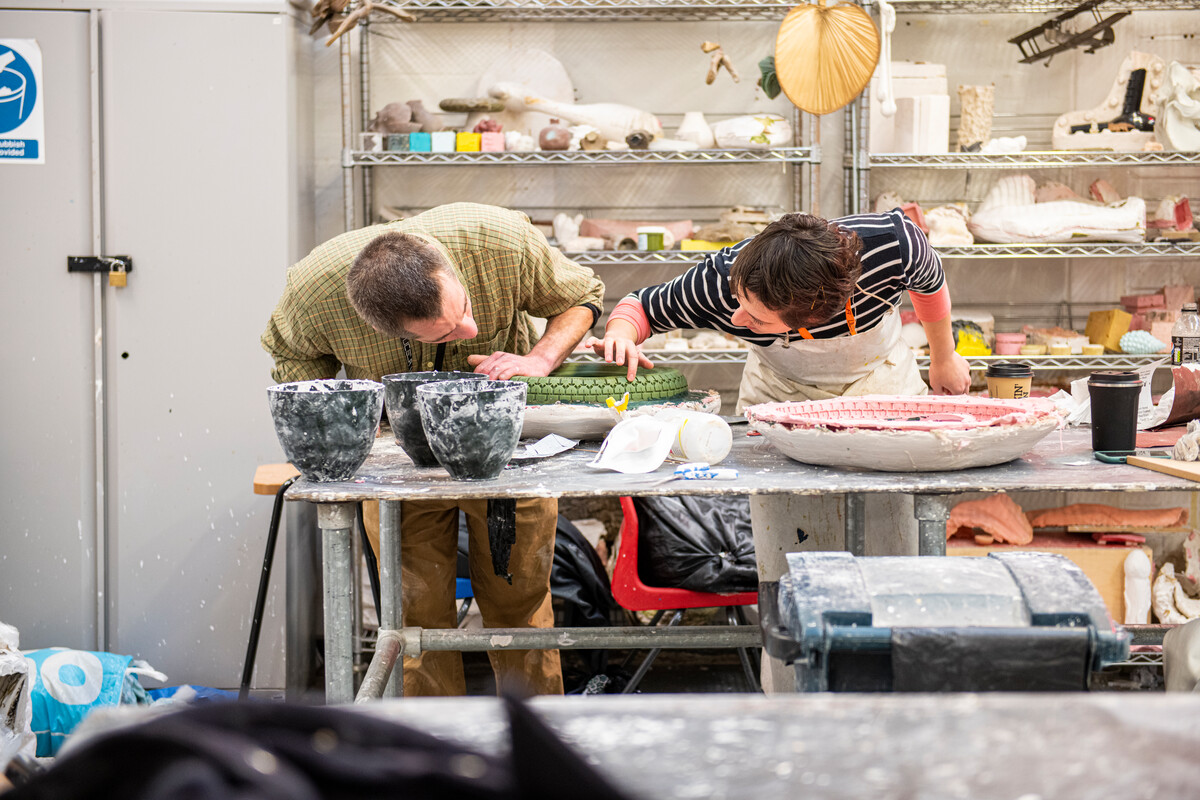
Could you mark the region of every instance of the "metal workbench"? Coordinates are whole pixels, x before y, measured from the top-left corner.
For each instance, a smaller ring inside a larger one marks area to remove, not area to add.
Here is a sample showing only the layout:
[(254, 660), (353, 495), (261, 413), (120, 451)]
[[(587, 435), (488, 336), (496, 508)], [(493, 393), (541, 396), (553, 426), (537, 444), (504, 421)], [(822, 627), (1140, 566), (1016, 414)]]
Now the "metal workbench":
[[(807, 466), (789, 460), (764, 440), (736, 425), (733, 450), (722, 464), (740, 470), (738, 480), (715, 482), (676, 481), (656, 487), (666, 469), (650, 475), (627, 475), (588, 468), (596, 443), (583, 443), (583, 448), (535, 463), (519, 462), (494, 481), (464, 482), (451, 480), (443, 469), (416, 469), (388, 434), (381, 436), (354, 480), (329, 483), (297, 482), (287, 493), (288, 500), (318, 503), (318, 526), (322, 532), (327, 702), (349, 702), (353, 697), (351, 536), (355, 502), (381, 500), (380, 537), (381, 614), (379, 643), (358, 699), (401, 694), (400, 652), (411, 655), (430, 649), (463, 650), (593, 647), (693, 647), (697, 636), (685, 629), (508, 629), (479, 632), (402, 629), (400, 580), (399, 501), (424, 499), (570, 497), (601, 497), (675, 495), (837, 494), (846, 497), (846, 550), (863, 553), (863, 497), (873, 493), (914, 494), (921, 555), (945, 555), (945, 527), (954, 495), (972, 492), (1059, 491), (1192, 491), (1194, 482), (1135, 467), (1100, 463), (1092, 458), (1088, 428), (1049, 434), (1028, 456), (1002, 465), (953, 472), (889, 473)], [(734, 627), (722, 632), (719, 646), (752, 646), (758, 643), (756, 629)]]

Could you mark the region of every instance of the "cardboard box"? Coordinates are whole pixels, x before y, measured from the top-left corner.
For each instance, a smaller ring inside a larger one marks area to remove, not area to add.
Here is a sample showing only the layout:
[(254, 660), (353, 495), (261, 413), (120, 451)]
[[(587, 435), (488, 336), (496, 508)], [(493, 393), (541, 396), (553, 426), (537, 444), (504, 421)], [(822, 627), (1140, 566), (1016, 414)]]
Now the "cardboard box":
[(1101, 344), (1110, 352), (1121, 353), (1120, 342), (1121, 337), (1130, 330), (1132, 315), (1120, 309), (1112, 309), (1105, 311), (1093, 311), (1089, 315), (1085, 332), (1090, 342), (1094, 344)]
[[(960, 538), (950, 539), (947, 543), (947, 556), (985, 556), (991, 552), (1002, 550), (1013, 550), (1054, 553), (1063, 555), (1079, 566), (1098, 591), (1113, 619), (1119, 623), (1124, 621), (1124, 560), (1134, 548), (1109, 545), (1100, 545), (1079, 534), (1053, 533), (1037, 533), (1031, 545), (1023, 546), (997, 544), (982, 546), (976, 545), (972, 539)], [(1147, 545), (1141, 545), (1143, 550), (1153, 563), (1152, 551)]]

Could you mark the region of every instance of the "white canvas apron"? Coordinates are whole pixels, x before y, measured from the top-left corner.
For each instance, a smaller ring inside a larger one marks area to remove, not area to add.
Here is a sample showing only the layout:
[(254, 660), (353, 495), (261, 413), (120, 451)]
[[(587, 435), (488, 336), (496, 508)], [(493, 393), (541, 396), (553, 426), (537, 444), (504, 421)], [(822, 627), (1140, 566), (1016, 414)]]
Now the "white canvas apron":
[[(871, 330), (827, 340), (793, 339), (785, 346), (780, 340), (767, 347), (752, 346), (740, 386), (738, 411), (757, 403), (878, 394), (916, 395), (928, 393), (911, 350), (900, 337), (900, 314), (894, 307)], [(807, 496), (755, 495), (750, 498), (752, 525), (760, 581), (777, 581), (786, 571), (785, 553), (806, 550), (842, 550), (844, 546), (843, 497), (835, 495)], [(866, 555), (917, 555), (917, 528), (911, 495), (869, 494), (864, 498)], [(794, 692), (794, 669), (764, 655), (761, 675), (764, 692)]]

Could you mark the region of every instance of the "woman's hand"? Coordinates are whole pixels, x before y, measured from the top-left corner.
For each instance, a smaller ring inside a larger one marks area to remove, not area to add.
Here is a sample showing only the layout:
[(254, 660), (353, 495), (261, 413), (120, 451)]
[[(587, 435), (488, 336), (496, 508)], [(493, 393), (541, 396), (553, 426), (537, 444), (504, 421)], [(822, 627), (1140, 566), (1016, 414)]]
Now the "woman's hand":
[(956, 352), (950, 351), (947, 355), (940, 358), (931, 357), (928, 375), (929, 384), (933, 393), (939, 395), (958, 395), (965, 394), (969, 391), (971, 382), (969, 362), (962, 356)]
[(639, 367), (653, 368), (653, 364), (642, 352), (636, 341), (636, 332), (632, 326), (622, 320), (612, 320), (606, 328), (604, 338), (589, 337), (583, 341), (583, 346), (591, 348), (607, 362), (627, 366), (627, 379), (632, 382), (634, 380)]

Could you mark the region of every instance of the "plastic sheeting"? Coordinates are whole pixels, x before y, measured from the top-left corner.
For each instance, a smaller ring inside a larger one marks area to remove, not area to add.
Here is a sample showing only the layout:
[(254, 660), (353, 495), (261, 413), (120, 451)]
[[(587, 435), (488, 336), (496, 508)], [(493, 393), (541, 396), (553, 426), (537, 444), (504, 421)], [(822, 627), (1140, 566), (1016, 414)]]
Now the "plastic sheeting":
[(639, 574), (648, 585), (683, 588), (694, 591), (731, 593), (757, 590), (758, 581), (748, 497), (722, 497), (683, 496), (679, 497), (634, 497), (639, 529)]

